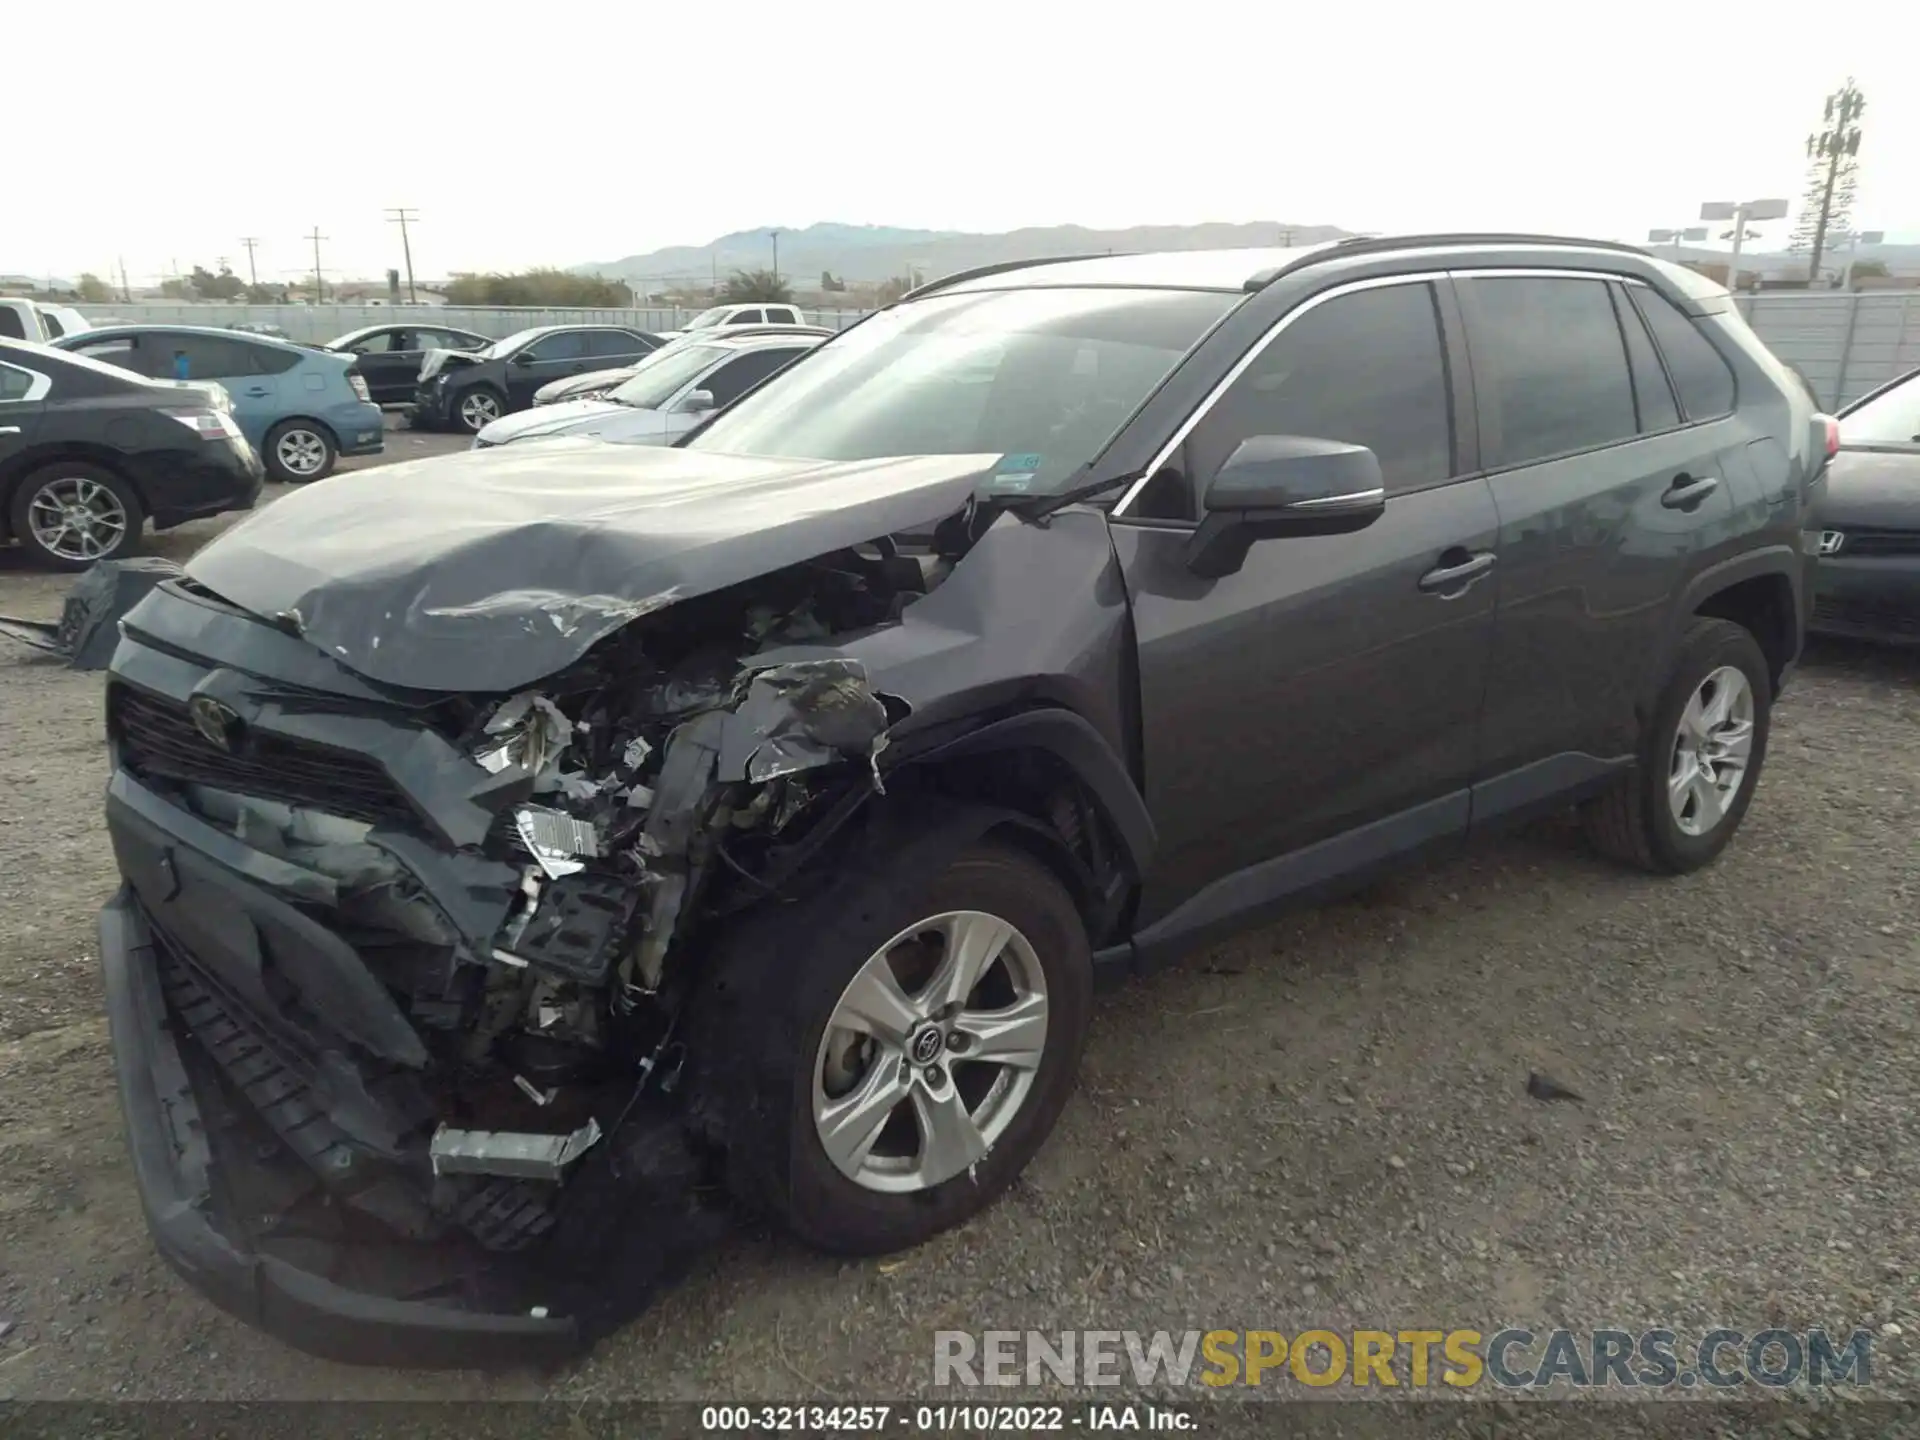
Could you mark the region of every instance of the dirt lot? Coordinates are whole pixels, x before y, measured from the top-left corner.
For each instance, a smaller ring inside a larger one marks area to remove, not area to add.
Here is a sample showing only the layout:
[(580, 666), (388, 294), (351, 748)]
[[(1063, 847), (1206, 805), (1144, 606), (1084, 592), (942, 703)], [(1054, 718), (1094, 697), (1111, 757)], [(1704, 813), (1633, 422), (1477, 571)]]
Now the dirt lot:
[[(1920, 944), (1920, 657), (1819, 648), (1779, 708), (1769, 765), (1744, 833), (1717, 867), (1681, 883), (1625, 874), (1591, 857), (1565, 825), (1546, 824), (1226, 945), (1112, 998), (1097, 1014), (1082, 1087), (1030, 1176), (985, 1218), (895, 1262), (842, 1264), (770, 1235), (742, 1235), (655, 1309), (561, 1375), (488, 1377), (352, 1370), (305, 1358), (227, 1319), (174, 1279), (149, 1249), (125, 1162), (99, 1005), (93, 915), (115, 880), (97, 803), (104, 778), (98, 678), (0, 652), (0, 1332), (0, 1397), (855, 1398), (928, 1392), (935, 1329), (1113, 1328), (1590, 1327), (1873, 1328), (1875, 1389), (1910, 1395), (1920, 1326), (1920, 1067), (1914, 1059)], [(52, 616), (67, 585), (0, 556), (0, 612)], [(1585, 1102), (1543, 1104), (1524, 1093), (1534, 1069), (1580, 1092)], [(217, 525), (161, 540), (182, 557)], [(395, 435), (398, 457), (437, 447)]]

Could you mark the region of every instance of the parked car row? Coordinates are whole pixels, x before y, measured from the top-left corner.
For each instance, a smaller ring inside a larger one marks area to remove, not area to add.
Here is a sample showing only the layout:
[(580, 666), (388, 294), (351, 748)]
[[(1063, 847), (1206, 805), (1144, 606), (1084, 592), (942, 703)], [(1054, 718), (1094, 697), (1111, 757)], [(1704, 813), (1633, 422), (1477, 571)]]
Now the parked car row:
[(604, 398), (643, 366), (655, 364), (661, 357), (689, 345), (748, 336), (796, 337), (809, 336), (824, 340), (837, 333), (828, 327), (782, 324), (729, 326), (723, 330), (706, 329), (683, 331), (672, 335), (659, 349), (632, 365), (611, 369), (587, 372), (548, 383), (535, 392), (533, 403), (537, 408), (565, 401)]
[(0, 297), (0, 339), (47, 341), (78, 333), (89, 328), (89, 322), (71, 307), (15, 297)]

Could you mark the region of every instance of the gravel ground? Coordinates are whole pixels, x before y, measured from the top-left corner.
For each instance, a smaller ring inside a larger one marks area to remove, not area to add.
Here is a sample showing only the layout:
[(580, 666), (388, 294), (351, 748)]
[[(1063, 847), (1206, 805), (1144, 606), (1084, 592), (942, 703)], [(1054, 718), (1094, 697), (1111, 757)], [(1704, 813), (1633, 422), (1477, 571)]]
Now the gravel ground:
[[(1920, 657), (1821, 646), (1779, 706), (1767, 771), (1743, 833), (1716, 867), (1678, 883), (1624, 873), (1591, 856), (1567, 824), (1546, 823), (1224, 945), (1112, 997), (1097, 1011), (1082, 1084), (1052, 1141), (1013, 1193), (975, 1223), (886, 1263), (840, 1264), (776, 1236), (744, 1234), (704, 1262), (689, 1281), (579, 1364), (555, 1375), (435, 1375), (339, 1367), (302, 1356), (228, 1319), (175, 1279), (149, 1248), (125, 1160), (97, 991), (94, 913), (115, 882), (100, 815), (99, 678), (0, 651), (0, 1186), (0, 1398), (850, 1399), (930, 1394), (936, 1329), (1473, 1327), (1806, 1328), (1875, 1330), (1874, 1391), (1910, 1395), (1920, 1318), (1920, 1160), (1914, 1032), (1920, 980)], [(0, 554), (0, 612), (51, 617), (66, 586)], [(1546, 1105), (1524, 1093), (1529, 1071), (1551, 1075), (1585, 1099)], [(219, 528), (213, 521), (160, 540), (177, 557)], [(390, 455), (441, 448), (400, 433)]]

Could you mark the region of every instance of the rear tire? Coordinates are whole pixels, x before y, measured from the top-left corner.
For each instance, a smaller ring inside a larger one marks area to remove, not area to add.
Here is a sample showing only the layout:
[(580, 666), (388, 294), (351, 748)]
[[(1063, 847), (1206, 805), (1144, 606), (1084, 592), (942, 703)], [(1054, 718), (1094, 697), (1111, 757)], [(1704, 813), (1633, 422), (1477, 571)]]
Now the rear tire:
[[(1697, 618), (1682, 639), (1671, 674), (1643, 735), (1635, 769), (1586, 806), (1584, 818), (1589, 837), (1599, 851), (1616, 860), (1653, 873), (1683, 874), (1710, 864), (1729, 844), (1752, 800), (1762, 770), (1770, 728), (1772, 682), (1765, 656), (1753, 634), (1729, 620)], [(1721, 705), (1727, 707), (1727, 717), (1715, 725), (1703, 725)], [(1729, 789), (1727, 779), (1737, 763), (1738, 785)]]
[(337, 447), (332, 436), (325, 427), (315, 422), (301, 419), (291, 419), (275, 425), (265, 436), (262, 457), (271, 478), (281, 483), (294, 484), (306, 483), (324, 478), (332, 472), (337, 461)]
[[(770, 907), (721, 940), (709, 990), (698, 1000), (692, 1031), (700, 1051), (694, 1108), (703, 1133), (724, 1152), (728, 1188), (738, 1202), (776, 1218), (804, 1241), (836, 1253), (870, 1256), (912, 1247), (980, 1212), (1010, 1185), (1044, 1143), (1069, 1097), (1085, 1041), (1092, 999), (1091, 957), (1084, 927), (1072, 897), (1050, 871), (1021, 851), (981, 841), (967, 848), (929, 882), (904, 876), (891, 859), (851, 872), (798, 905)], [(900, 1044), (841, 1029), (877, 960), (920, 967), (921, 984), (902, 976), (896, 996), (948, 1018), (913, 1021)], [(940, 1008), (930, 997), (957, 994), (942, 983), (951, 961), (970, 951), (988, 957), (961, 1000)], [(883, 1118), (863, 1127), (866, 1148), (842, 1142), (834, 1159), (823, 1136), (855, 1108)], [(935, 934), (991, 937), (969, 946)], [(863, 1093), (884, 1098), (853, 1106)], [(944, 1028), (945, 1049), (931, 1042)]]
[[(10, 509), (11, 533), (41, 567), (70, 572), (81, 571), (100, 561), (125, 558), (140, 550), (145, 514), (138, 495), (127, 481), (99, 466), (77, 461), (56, 461), (24, 476), (15, 488)], [(81, 511), (93, 518), (82, 522)]]

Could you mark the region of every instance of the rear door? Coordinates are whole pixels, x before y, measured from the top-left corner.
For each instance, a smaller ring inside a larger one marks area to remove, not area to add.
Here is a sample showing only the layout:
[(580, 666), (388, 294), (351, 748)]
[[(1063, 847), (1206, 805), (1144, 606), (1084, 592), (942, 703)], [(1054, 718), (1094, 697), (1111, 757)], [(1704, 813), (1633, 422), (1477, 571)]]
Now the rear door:
[(282, 397), (280, 379), (255, 358), (258, 348), (241, 337), (182, 331), (169, 337), (177, 367), (184, 356), (185, 374), (176, 368), (172, 377), (215, 381), (224, 387), (232, 399), (234, 421), (256, 448), (263, 444), (266, 431), (282, 417), (292, 396)]
[(588, 356), (593, 362), (588, 368), (592, 370), (611, 369), (632, 365), (649, 353), (649, 347), (634, 334), (623, 330), (609, 329), (590, 332), (588, 339)]
[[(1592, 273), (1461, 273), (1454, 280), (1466, 324), (1483, 458), (1499, 517), (1500, 604), (1487, 704), (1475, 820), (1525, 809), (1566, 785), (1605, 774), (1600, 764), (1634, 752), (1648, 658), (1659, 650), (1674, 599), (1694, 556), (1730, 532), (1731, 501), (1719, 454), (1727, 438), (1712, 418), (1696, 424), (1684, 416), (1627, 292), (1644, 288)], [(1726, 374), (1726, 401), (1731, 409), (1732, 377)]]
[[(1454, 443), (1455, 394), (1437, 284), (1426, 277), (1359, 282), (1309, 299), (1289, 313), (1115, 517), (1111, 532), (1130, 595), (1137, 642), (1145, 789), (1160, 832), (1160, 855), (1140, 919), (1148, 922), (1210, 883), (1264, 861), (1284, 867), (1262, 889), (1284, 888), (1464, 832), (1494, 614), (1494, 511), (1486, 480), (1470, 473), (1469, 447)], [(1241, 441), (1256, 435), (1296, 435), (1366, 444), (1380, 459), (1387, 495), (1384, 515), (1356, 534), (1262, 540), (1253, 545), (1240, 572), (1215, 580), (1196, 578), (1185, 561), (1203, 490)]]

